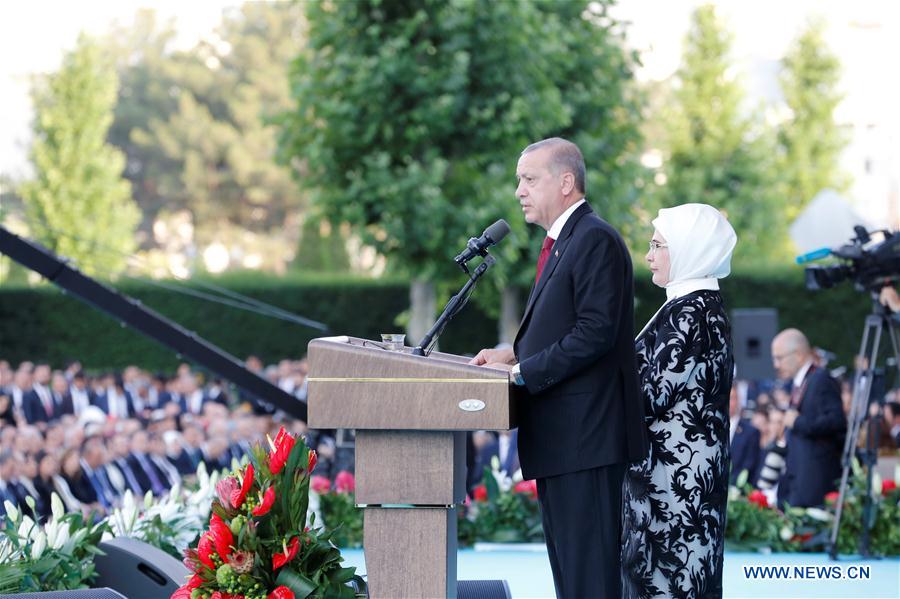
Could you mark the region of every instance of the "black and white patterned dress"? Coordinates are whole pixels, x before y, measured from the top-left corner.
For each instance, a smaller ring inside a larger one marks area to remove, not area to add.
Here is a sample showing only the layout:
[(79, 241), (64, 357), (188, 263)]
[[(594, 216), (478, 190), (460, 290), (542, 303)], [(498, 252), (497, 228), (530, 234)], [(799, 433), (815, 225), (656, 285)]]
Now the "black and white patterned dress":
[(733, 371), (730, 327), (719, 292), (702, 290), (677, 298), (666, 304), (636, 342), (637, 364), (649, 432), (650, 452), (647, 460), (631, 465), (625, 477), (623, 503), (623, 596), (627, 599), (659, 597), (686, 598), (721, 598), (726, 507), (730, 464), (728, 403)]

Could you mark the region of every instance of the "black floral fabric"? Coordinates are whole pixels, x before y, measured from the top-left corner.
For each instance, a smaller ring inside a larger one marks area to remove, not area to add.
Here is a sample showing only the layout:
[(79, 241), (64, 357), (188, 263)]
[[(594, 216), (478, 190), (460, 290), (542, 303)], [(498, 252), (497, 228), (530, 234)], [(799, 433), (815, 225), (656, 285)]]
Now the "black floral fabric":
[(730, 325), (719, 292), (701, 290), (668, 302), (636, 341), (637, 364), (650, 441), (650, 453), (644, 461), (629, 465), (623, 488), (623, 596), (627, 599), (721, 597), (726, 507), (730, 461), (728, 404), (733, 372)]

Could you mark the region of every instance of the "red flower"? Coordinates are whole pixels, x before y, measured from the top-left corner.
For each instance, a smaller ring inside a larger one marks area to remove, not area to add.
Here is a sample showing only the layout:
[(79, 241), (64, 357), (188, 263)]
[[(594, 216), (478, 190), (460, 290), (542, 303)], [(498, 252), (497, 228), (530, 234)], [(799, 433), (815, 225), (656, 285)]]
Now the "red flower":
[(268, 463), (270, 471), (274, 474), (280, 473), (287, 461), (292, 449), (296, 443), (296, 439), (288, 433), (282, 426), (277, 435), (273, 444), (274, 446), (268, 457)]
[(216, 568), (211, 556), (215, 548), (212, 533), (208, 531), (201, 536), (198, 546), (198, 559), (210, 569), (215, 570)]
[(244, 599), (244, 595), (236, 594), (231, 594), (219, 591), (216, 591), (211, 595), (210, 599)]
[(523, 480), (516, 484), (513, 489), (513, 492), (526, 494), (533, 498), (537, 498), (537, 489), (535, 480)]
[(309, 454), (308, 463), (308, 473), (312, 473), (316, 465), (317, 461), (317, 452), (314, 450), (310, 450)]
[(239, 484), (236, 478), (232, 477), (226, 477), (218, 482), (215, 487), (217, 495), (221, 503), (226, 510), (231, 510), (236, 507), (232, 502), (232, 498), (239, 490)]
[(251, 513), (255, 516), (262, 516), (269, 512), (275, 501), (275, 492), (274, 487), (269, 487), (264, 493), (261, 504), (254, 508)]
[(755, 504), (761, 508), (765, 508), (769, 507), (768, 501), (765, 495), (762, 491), (758, 490), (753, 490), (748, 496), (748, 501)]
[(210, 522), (210, 531), (216, 552), (221, 558), (225, 559), (231, 554), (234, 541), (233, 535), (230, 528), (222, 519), (218, 514), (213, 513)]
[(178, 588), (170, 597), (170, 599), (190, 599), (192, 591), (187, 585)]
[(833, 491), (826, 494), (824, 499), (825, 499), (826, 504), (831, 505), (835, 504), (839, 497), (839, 492)]
[(203, 579), (198, 574), (194, 574), (185, 586), (189, 589), (193, 589), (198, 588), (203, 583)]
[(199, 559), (198, 550), (191, 548), (186, 548), (183, 553), (184, 556), (183, 561), (184, 566), (192, 572), (198, 571), (201, 563)]
[(240, 508), (247, 496), (254, 481), (254, 469), (252, 464), (249, 464), (244, 474), (240, 489), (236, 489), (232, 490), (230, 500), (234, 508)]
[(472, 492), (472, 496), (475, 501), (484, 502), (488, 501), (488, 495), (487, 491), (486, 486), (482, 484), (475, 487)]
[(339, 493), (351, 493), (355, 492), (355, 479), (353, 474), (347, 471), (340, 471), (335, 478), (335, 490)]
[(330, 490), (331, 485), (329, 480), (326, 476), (316, 475), (311, 477), (310, 484), (311, 490), (320, 495), (326, 493)]
[(296, 599), (294, 594), (287, 586), (281, 585), (283, 586), (276, 587), (267, 597), (267, 599)]
[(897, 487), (896, 481), (888, 479), (884, 479), (882, 483), (882, 495), (886, 495), (895, 490)]
[(299, 537), (294, 536), (291, 540), (284, 548), (284, 552), (273, 554), (273, 571), (278, 569), (293, 559), (296, 555), (299, 549)]

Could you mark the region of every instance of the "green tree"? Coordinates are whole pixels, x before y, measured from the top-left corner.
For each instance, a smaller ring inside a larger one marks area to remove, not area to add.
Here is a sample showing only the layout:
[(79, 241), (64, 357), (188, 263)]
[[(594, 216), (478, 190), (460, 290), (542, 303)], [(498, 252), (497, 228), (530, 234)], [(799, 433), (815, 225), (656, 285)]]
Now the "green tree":
[(840, 60), (829, 48), (823, 38), (824, 22), (814, 19), (802, 32), (786, 54), (779, 80), (790, 115), (777, 132), (780, 149), (780, 169), (785, 179), (785, 207), (787, 219), (793, 220), (819, 191), (828, 188), (846, 192), (850, 178), (840, 169), (839, 158), (848, 141), (848, 135), (835, 123), (834, 112), (844, 95), (838, 90), (840, 75)]
[[(502, 285), (523, 281), (540, 244), (533, 244), (514, 196), (514, 161), (527, 143), (554, 135), (567, 135), (582, 145), (592, 168), (592, 180), (605, 217), (625, 205), (623, 153), (637, 137), (623, 81), (632, 77), (627, 60), (605, 14), (606, 4), (584, 0), (507, 2), (423, 0), (401, 3), (366, 0), (350, 3), (308, 3), (309, 42), (294, 64), (291, 83), (297, 105), (283, 120), (281, 147), (284, 161), (300, 161), (299, 180), (315, 189), (314, 201), (331, 223), (349, 222), (362, 240), (387, 257), (391, 265), (414, 275), (413, 297), (433, 296), (432, 280), (456, 280), (452, 256), (467, 238), (500, 217), (504, 216), (514, 232), (496, 251), (503, 265), (490, 276)], [(423, 316), (413, 300), (415, 321)]]
[(734, 257), (738, 260), (780, 259), (786, 255), (787, 243), (784, 213), (780, 206), (782, 192), (780, 179), (774, 160), (774, 138), (755, 113), (746, 114), (745, 93), (730, 67), (731, 35), (717, 17), (713, 6), (702, 6), (694, 12), (689, 32), (685, 40), (682, 65), (676, 73), (669, 108), (656, 115), (664, 125), (664, 163), (654, 196), (660, 207), (669, 207), (688, 202), (706, 203), (723, 210), (738, 233), (739, 243)]
[(130, 184), (121, 177), (126, 162), (122, 152), (106, 143), (106, 136), (112, 121), (117, 89), (117, 79), (114, 67), (104, 57), (100, 45), (82, 35), (73, 51), (66, 54), (60, 71), (34, 83), (32, 98), (36, 114), (33, 128), (34, 138), (30, 154), (36, 178), (23, 184), (20, 191), (24, 203), (29, 227), (35, 237), (55, 252), (72, 260), (88, 274), (115, 275), (123, 270), (127, 256), (135, 247), (135, 229), (141, 215), (130, 196)]
[(212, 241), (220, 227), (227, 223), (264, 234), (282, 227), (296, 225), (296, 214), (303, 206), (303, 198), (288, 169), (275, 162), (276, 130), (269, 120), (289, 107), (288, 65), (301, 46), (303, 22), (301, 5), (283, 2), (277, 3), (246, 2), (237, 10), (226, 13), (218, 32), (221, 44), (201, 43), (186, 56), (174, 54), (162, 70), (166, 78), (174, 83), (168, 91), (174, 102), (171, 111), (132, 131), (130, 138), (145, 152), (161, 151), (163, 158), (175, 167), (159, 175), (158, 189), (166, 196), (169, 209), (185, 207), (192, 212), (200, 241)]
[(133, 197), (142, 211), (141, 231), (149, 236), (154, 219), (161, 210), (181, 208), (173, 199), (177, 195), (172, 188), (180, 188), (177, 182), (180, 164), (168, 157), (159, 144), (141, 144), (136, 141), (136, 132), (148, 129), (153, 121), (166, 122), (178, 108), (178, 93), (183, 81), (195, 81), (202, 78), (207, 68), (188, 52), (173, 51), (171, 46), (177, 36), (173, 21), (160, 22), (153, 9), (140, 9), (136, 14), (132, 23), (114, 26), (104, 41), (110, 56), (114, 57), (120, 83), (113, 122), (108, 135), (108, 141), (126, 153), (125, 177), (131, 182)]
[(331, 226), (330, 222), (319, 219), (307, 214), (302, 226), (297, 255), (291, 266), (298, 270), (310, 272), (323, 272), (330, 273), (350, 271), (350, 260), (346, 245), (346, 239), (338, 227)]

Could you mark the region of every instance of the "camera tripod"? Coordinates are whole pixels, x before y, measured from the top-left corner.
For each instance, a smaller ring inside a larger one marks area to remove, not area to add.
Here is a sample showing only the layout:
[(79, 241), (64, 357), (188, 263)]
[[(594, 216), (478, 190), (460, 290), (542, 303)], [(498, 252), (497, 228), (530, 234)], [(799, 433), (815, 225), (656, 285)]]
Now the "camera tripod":
[(884, 375), (884, 370), (877, 367), (882, 334), (887, 329), (892, 346), (895, 366), (900, 374), (900, 357), (897, 330), (890, 310), (878, 302), (877, 293), (873, 292), (873, 312), (866, 317), (854, 378), (852, 401), (848, 416), (848, 428), (842, 456), (842, 474), (835, 514), (829, 545), (829, 557), (836, 560), (841, 519), (850, 476), (862, 427), (868, 423), (869, 427), (866, 436), (866, 447), (858, 452), (866, 474), (866, 490), (863, 502), (861, 536), (859, 543), (859, 552), (864, 557), (871, 557), (869, 548), (870, 532), (875, 520), (873, 493), (873, 471), (877, 463), (879, 429), (884, 407), (883, 392), (878, 399), (877, 421), (870, 423), (870, 402), (875, 379)]

